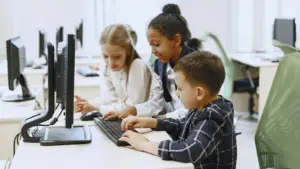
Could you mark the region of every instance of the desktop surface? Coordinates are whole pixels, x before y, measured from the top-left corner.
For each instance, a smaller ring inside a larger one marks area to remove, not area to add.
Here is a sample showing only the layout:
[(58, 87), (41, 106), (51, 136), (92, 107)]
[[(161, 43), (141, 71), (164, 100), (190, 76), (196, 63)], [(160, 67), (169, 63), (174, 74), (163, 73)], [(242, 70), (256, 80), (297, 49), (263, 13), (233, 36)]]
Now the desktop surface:
[(273, 62), (272, 59), (282, 58), (283, 57), (283, 53), (281, 52), (267, 52), (265, 53), (233, 53), (229, 54), (229, 56), (232, 60), (237, 61), (244, 64), (255, 67), (269, 66), (278, 65), (278, 62)]
[[(133, 169), (137, 168), (142, 169), (174, 168), (181, 169), (193, 168), (193, 165), (189, 163), (182, 163), (171, 161), (164, 161), (159, 157), (142, 152), (137, 151), (127, 147), (117, 147), (100, 129), (95, 126), (90, 126), (92, 134), (92, 143), (89, 144), (61, 146), (45, 147), (38, 144), (28, 143), (20, 143), (14, 158), (12, 162), (11, 169), (41, 169), (39, 168), (48, 169), (65, 169), (63, 168), (79, 169), (86, 168), (91, 169), (108, 168), (112, 169), (127, 168)], [(162, 140), (169, 136), (164, 132), (151, 132), (145, 135), (149, 140), (156, 141)]]

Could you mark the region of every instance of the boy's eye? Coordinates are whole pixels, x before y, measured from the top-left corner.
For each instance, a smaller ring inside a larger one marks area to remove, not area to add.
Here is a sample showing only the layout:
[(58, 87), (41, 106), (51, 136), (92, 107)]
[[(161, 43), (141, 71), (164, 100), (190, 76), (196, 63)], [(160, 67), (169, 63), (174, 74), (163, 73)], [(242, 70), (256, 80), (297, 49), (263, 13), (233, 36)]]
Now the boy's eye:
[(107, 55), (103, 55), (104, 59), (107, 59), (109, 57)]

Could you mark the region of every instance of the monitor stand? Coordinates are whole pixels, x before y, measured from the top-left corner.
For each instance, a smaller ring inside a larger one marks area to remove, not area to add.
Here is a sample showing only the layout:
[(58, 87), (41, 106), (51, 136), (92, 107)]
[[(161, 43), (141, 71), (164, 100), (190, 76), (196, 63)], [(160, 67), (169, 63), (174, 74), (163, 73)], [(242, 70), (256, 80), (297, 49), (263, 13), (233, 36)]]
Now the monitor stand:
[(84, 144), (91, 143), (91, 133), (90, 129), (88, 125), (83, 125), (85, 126), (74, 126), (71, 128), (67, 128), (64, 126), (55, 126), (47, 127), (45, 131), (45, 135), (40, 139), (40, 144), (44, 146), (66, 145), (80, 144)]
[(21, 74), (18, 79), (19, 82), (21, 86), (22, 91), (22, 95), (12, 95), (4, 96), (2, 97), (2, 101), (9, 102), (19, 102), (33, 100), (35, 99), (35, 96), (31, 94), (30, 89), (29, 91), (28, 84), (26, 78), (23, 74)]

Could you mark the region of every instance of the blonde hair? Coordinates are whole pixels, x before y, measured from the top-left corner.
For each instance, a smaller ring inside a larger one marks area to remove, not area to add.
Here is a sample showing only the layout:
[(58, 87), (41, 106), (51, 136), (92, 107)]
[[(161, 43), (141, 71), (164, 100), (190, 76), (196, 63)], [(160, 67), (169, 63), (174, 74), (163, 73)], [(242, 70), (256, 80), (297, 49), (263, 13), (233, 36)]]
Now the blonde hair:
[(137, 37), (135, 31), (131, 29), (132, 28), (128, 25), (118, 24), (111, 24), (113, 25), (109, 25), (105, 28), (100, 37), (100, 45), (107, 44), (116, 45), (125, 48), (125, 49), (127, 53), (126, 64), (128, 67), (132, 63), (134, 59), (139, 58), (140, 58), (136, 51), (134, 47), (136, 43), (137, 39)]

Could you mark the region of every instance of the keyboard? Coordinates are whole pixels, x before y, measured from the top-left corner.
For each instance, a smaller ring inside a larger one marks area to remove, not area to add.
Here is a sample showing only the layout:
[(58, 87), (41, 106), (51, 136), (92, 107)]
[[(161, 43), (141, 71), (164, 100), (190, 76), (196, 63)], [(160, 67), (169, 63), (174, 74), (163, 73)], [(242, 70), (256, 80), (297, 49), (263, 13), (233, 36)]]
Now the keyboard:
[(92, 77), (99, 76), (98, 72), (88, 67), (81, 67), (83, 68), (78, 68), (77, 71), (78, 73), (86, 77)]
[(130, 145), (128, 143), (123, 141), (119, 141), (119, 139), (122, 135), (124, 133), (121, 129), (121, 122), (123, 121), (119, 120), (107, 121), (101, 119), (101, 118), (97, 117), (93, 119), (96, 124), (109, 138), (113, 142), (118, 146), (126, 146)]

